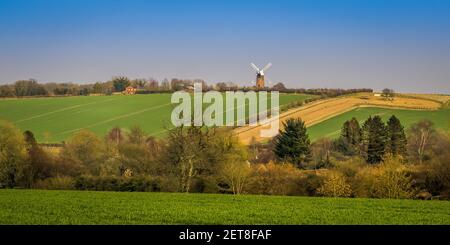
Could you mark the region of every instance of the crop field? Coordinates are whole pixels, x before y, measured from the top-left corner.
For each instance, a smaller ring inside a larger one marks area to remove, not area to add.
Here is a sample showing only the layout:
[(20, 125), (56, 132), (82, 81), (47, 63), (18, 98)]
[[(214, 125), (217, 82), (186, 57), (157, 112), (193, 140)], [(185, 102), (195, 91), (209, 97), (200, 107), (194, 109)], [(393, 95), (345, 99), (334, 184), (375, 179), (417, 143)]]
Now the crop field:
[[(60, 142), (66, 139), (79, 129), (88, 129), (100, 135), (104, 135), (107, 131), (116, 126), (123, 128), (128, 128), (135, 125), (139, 125), (149, 134), (156, 137), (163, 135), (172, 125), (170, 121), (171, 112), (176, 105), (171, 103), (171, 94), (151, 94), (149, 95), (141, 95), (125, 96), (121, 95), (109, 96), (90, 96), (39, 98), (13, 99), (6, 99), (0, 100), (0, 119), (7, 120), (13, 123), (23, 130), (31, 130), (39, 142), (46, 143), (55, 143)], [(280, 106), (296, 101), (302, 101), (313, 96), (310, 95), (298, 94), (280, 94)]]
[(20, 190), (2, 189), (0, 193), (0, 224), (450, 224), (450, 201), (397, 200), (391, 199), (367, 199), (304, 197), (267, 196), (207, 194), (163, 193), (66, 191), (32, 190)]
[(450, 131), (450, 109), (444, 109), (432, 111), (407, 110), (382, 108), (360, 107), (362, 108), (357, 108), (350, 111), (336, 116), (312, 126), (308, 128), (308, 132), (311, 139), (315, 140), (321, 137), (335, 138), (339, 136), (340, 130), (344, 122), (354, 117), (362, 124), (369, 116), (380, 115), (386, 123), (390, 116), (394, 115), (399, 118), (399, 119), (406, 129), (412, 124), (425, 119), (432, 121), (437, 129), (445, 131)]
[(446, 102), (447, 104), (450, 100), (450, 95), (444, 95), (446, 94), (441, 95), (431, 94), (416, 94), (412, 93), (410, 94), (403, 94), (406, 96), (418, 98), (421, 98), (431, 100), (438, 101), (445, 104)]
[[(113, 127), (117, 126), (126, 129), (138, 124), (150, 135), (157, 137), (163, 136), (172, 125), (170, 121), (170, 116), (175, 104), (170, 103), (171, 94), (152, 94), (144, 95), (124, 96), (120, 95), (110, 96), (89, 96), (13, 99), (6, 99), (0, 100), (0, 120), (9, 120), (23, 130), (31, 130), (40, 143), (57, 143), (65, 140), (78, 130), (83, 129), (91, 130), (101, 136)], [(405, 126), (426, 118), (435, 122), (437, 128), (449, 130), (450, 113), (449, 109), (436, 110), (439, 104), (428, 99), (423, 99), (415, 94), (416, 98), (397, 98), (392, 102), (382, 100), (378, 98), (361, 99), (358, 95), (348, 97), (331, 99), (320, 101), (283, 113), (280, 117), (282, 121), (295, 117), (301, 117), (309, 127), (310, 136), (314, 140), (321, 137), (336, 137), (343, 122), (354, 116), (359, 120), (364, 120), (370, 115), (381, 114), (385, 120), (392, 114), (397, 115)], [(254, 136), (258, 139), (260, 127), (236, 129), (241, 140), (248, 143)], [(313, 96), (302, 94), (280, 94), (280, 105), (285, 105), (295, 101), (302, 101)], [(366, 108), (352, 109), (359, 105), (368, 106), (381, 106), (387, 108)], [(446, 99), (446, 97), (436, 95), (431, 98), (435, 101)], [(424, 108), (429, 110), (403, 110), (398, 108)]]
[[(411, 115), (417, 114), (417, 118), (423, 116), (434, 115), (433, 113), (429, 114), (422, 112), (427, 112), (436, 111), (442, 108), (442, 104), (436, 100), (425, 99), (416, 97), (397, 97), (393, 100), (386, 100), (380, 97), (376, 97), (369, 93), (360, 93), (336, 98), (320, 100), (301, 107), (292, 109), (280, 115), (280, 129), (281, 123), (291, 118), (301, 118), (308, 127), (319, 123), (347, 112), (361, 106), (368, 107), (368, 106), (395, 109), (408, 109)], [(247, 126), (236, 129), (235, 132), (243, 143), (249, 143), (254, 140), (262, 142), (267, 141), (267, 138), (261, 138), (260, 133), (261, 129), (265, 128), (265, 125), (260, 125), (255, 127)], [(323, 130), (318, 130), (312, 135), (313, 139), (327, 135), (332, 132), (336, 131), (335, 127), (339, 127), (343, 124), (334, 124), (334, 131), (329, 131), (329, 128), (323, 128)], [(443, 97), (436, 95), (436, 97)], [(447, 121), (449, 121), (448, 117), (447, 115)]]

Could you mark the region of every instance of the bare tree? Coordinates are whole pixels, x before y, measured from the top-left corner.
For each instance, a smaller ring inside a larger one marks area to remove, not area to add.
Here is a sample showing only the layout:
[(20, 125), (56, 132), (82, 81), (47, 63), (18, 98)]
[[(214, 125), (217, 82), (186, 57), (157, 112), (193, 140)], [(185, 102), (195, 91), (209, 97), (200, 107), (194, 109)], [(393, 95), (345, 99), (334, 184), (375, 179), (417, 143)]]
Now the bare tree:
[(180, 177), (180, 192), (189, 192), (190, 190), (192, 179), (198, 174), (202, 164), (202, 155), (207, 145), (206, 142), (207, 133), (203, 132), (202, 127), (191, 127), (187, 128), (182, 126), (171, 130), (169, 134), (169, 144), (165, 153), (167, 162), (172, 164), (177, 170), (175, 174)]
[(164, 91), (167, 91), (171, 89), (171, 84), (168, 79), (164, 78), (166, 79), (163, 79), (162, 83), (161, 81), (160, 89)]
[(147, 86), (150, 91), (157, 91), (159, 88), (159, 84), (158, 80), (154, 79), (155, 78), (150, 78), (148, 81)]
[(135, 87), (141, 89), (145, 87), (147, 83), (148, 82), (144, 79), (136, 79), (132, 81), (131, 84)]
[(248, 179), (250, 175), (251, 171), (249, 162), (233, 161), (224, 163), (220, 171), (222, 177), (229, 186), (233, 193), (234, 194), (241, 194)]
[(416, 157), (420, 164), (423, 162), (426, 151), (430, 148), (431, 144), (431, 140), (435, 133), (432, 122), (427, 120), (422, 121), (417, 123), (411, 126), (409, 130), (408, 145), (409, 149), (413, 156), (417, 156)]
[(120, 127), (114, 127), (109, 131), (107, 135), (107, 139), (117, 144), (118, 145), (122, 142), (124, 138), (123, 135), (122, 131)]
[(393, 100), (394, 98), (394, 90), (386, 88), (382, 90), (382, 96), (387, 100)]

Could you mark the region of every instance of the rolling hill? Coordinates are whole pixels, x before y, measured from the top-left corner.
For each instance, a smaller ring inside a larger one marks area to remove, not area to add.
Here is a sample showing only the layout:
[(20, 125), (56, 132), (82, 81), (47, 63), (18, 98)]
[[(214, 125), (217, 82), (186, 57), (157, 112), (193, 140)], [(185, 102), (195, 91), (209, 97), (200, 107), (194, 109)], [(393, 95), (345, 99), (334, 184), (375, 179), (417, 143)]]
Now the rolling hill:
[[(13, 123), (23, 130), (31, 130), (39, 142), (48, 143), (55, 143), (63, 141), (80, 129), (88, 129), (102, 136), (106, 134), (107, 131), (116, 126), (126, 129), (135, 125), (139, 125), (150, 135), (157, 137), (164, 135), (168, 128), (172, 127), (170, 120), (171, 113), (175, 105), (170, 102), (171, 94), (151, 94), (147, 95), (141, 95), (125, 96), (121, 95), (109, 96), (88, 96), (66, 97), (30, 98), (18, 99), (0, 99), (0, 120), (6, 120)], [(280, 94), (280, 105), (284, 105), (295, 101), (302, 101), (308, 98), (314, 97), (313, 95), (299, 94)]]
[[(355, 94), (334, 98), (321, 100), (305, 105), (301, 107), (292, 109), (280, 114), (280, 129), (282, 123), (291, 118), (300, 118), (305, 121), (307, 128), (312, 126), (358, 108), (369, 107), (373, 107), (382, 108), (388, 110), (409, 110), (411, 115), (416, 114), (416, 119), (421, 118), (425, 119), (436, 114), (427, 114), (421, 112), (436, 112), (442, 109), (444, 102), (416, 97), (397, 97), (393, 100), (386, 100), (380, 97), (376, 97), (371, 94), (365, 93), (363, 94)], [(243, 143), (248, 144), (253, 141), (261, 142), (265, 142), (269, 139), (260, 137), (260, 131), (268, 126), (266, 125), (261, 125), (257, 126), (247, 126), (238, 128), (234, 131)], [(317, 131), (313, 134), (313, 138), (322, 137), (330, 133), (326, 127)], [(437, 113), (442, 116), (442, 120), (450, 120), (448, 113)], [(341, 127), (342, 123), (336, 122), (331, 132), (337, 131), (335, 127)], [(371, 114), (368, 112), (367, 117)]]

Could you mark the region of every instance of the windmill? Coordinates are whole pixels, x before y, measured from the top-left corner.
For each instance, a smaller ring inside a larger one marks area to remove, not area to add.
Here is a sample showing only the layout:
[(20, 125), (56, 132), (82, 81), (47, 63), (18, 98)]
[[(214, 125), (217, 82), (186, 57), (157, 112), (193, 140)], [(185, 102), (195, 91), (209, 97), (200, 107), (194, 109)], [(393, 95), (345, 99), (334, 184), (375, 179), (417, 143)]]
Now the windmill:
[(262, 69), (260, 69), (253, 63), (250, 64), (253, 69), (255, 69), (256, 73), (256, 84), (255, 84), (257, 89), (261, 89), (265, 87), (265, 83), (264, 72), (266, 72), (272, 65), (273, 64), (269, 63)]

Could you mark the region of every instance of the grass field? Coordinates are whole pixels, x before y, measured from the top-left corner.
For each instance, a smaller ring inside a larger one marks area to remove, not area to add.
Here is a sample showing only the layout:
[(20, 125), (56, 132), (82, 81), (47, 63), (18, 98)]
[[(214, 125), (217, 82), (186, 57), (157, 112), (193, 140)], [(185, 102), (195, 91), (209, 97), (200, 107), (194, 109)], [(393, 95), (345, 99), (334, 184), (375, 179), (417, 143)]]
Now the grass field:
[(422, 120), (427, 119), (433, 122), (436, 128), (446, 131), (450, 131), (450, 109), (445, 109), (434, 111), (405, 110), (397, 109), (375, 108), (367, 107), (361, 107), (342, 114), (314, 125), (308, 128), (308, 132), (311, 139), (315, 140), (321, 137), (326, 137), (335, 138), (339, 136), (340, 130), (344, 122), (354, 117), (358, 119), (361, 125), (369, 116), (380, 115), (386, 123), (390, 116), (394, 115), (399, 118), (406, 129), (412, 124)]
[[(11, 121), (23, 130), (32, 130), (39, 142), (48, 143), (56, 143), (65, 140), (75, 132), (80, 129), (86, 128), (100, 135), (104, 135), (111, 128), (117, 126), (124, 128), (128, 128), (135, 125), (139, 125), (150, 135), (158, 137), (166, 134), (166, 128), (171, 128), (170, 115), (175, 105), (170, 103), (170, 94), (150, 94), (152, 95), (116, 96), (83, 96), (73, 97), (18, 99), (6, 99), (0, 100), (0, 119)], [(314, 125), (309, 128), (309, 133), (312, 140), (322, 137), (337, 137), (341, 126), (344, 121), (354, 116), (362, 122), (370, 115), (380, 114), (385, 120), (392, 114), (397, 115), (405, 126), (426, 118), (435, 122), (437, 128), (450, 131), (450, 109), (444, 109), (436, 111), (403, 110), (397, 109), (372, 108), (358, 108)], [(326, 118), (328, 114), (332, 115), (334, 110), (341, 107), (344, 109), (352, 106), (356, 103), (360, 103), (356, 97), (348, 100), (348, 105), (339, 100), (333, 101), (319, 108), (313, 107), (300, 112), (292, 116), (299, 116), (309, 124), (322, 120), (322, 116)], [(280, 105), (284, 105), (294, 101), (302, 101), (313, 96), (301, 94), (280, 94)], [(425, 106), (424, 101), (403, 98), (395, 100), (399, 105), (406, 104)], [(254, 130), (245, 133), (251, 136), (259, 135), (259, 131)]]
[(357, 199), (302, 197), (260, 196), (239, 196), (215, 194), (150, 193), (125, 192), (52, 191), (44, 190), (10, 190), (2, 189), (0, 193), (0, 224), (450, 224), (450, 202), (444, 201), (397, 200), (379, 199)]
[[(76, 131), (83, 128), (88, 129), (100, 135), (104, 135), (111, 128), (117, 126), (124, 128), (128, 128), (135, 125), (139, 125), (149, 134), (155, 136), (159, 136), (164, 134), (166, 128), (171, 126), (170, 117), (172, 110), (175, 105), (170, 103), (171, 94), (149, 94), (151, 95), (118, 96), (87, 96), (47, 98), (7, 99), (0, 100), (0, 118), (12, 122), (23, 130), (30, 130), (35, 133), (35, 137), (41, 142), (49, 143), (60, 142), (66, 139)], [(280, 106), (295, 101), (300, 101), (313, 96), (300, 94), (281, 94), (280, 99)]]

